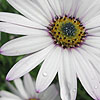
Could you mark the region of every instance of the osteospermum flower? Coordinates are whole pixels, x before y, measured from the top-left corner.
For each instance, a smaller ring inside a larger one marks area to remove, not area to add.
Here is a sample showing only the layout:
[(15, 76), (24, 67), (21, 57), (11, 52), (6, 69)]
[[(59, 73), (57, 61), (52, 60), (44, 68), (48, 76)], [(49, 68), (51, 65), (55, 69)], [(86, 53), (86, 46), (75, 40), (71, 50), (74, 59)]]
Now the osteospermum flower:
[(8, 86), (12, 92), (13, 93), (7, 92), (9, 91), (1, 90), (0, 93), (0, 100), (60, 100), (60, 97), (58, 96), (58, 92), (54, 84), (49, 87), (48, 89), (41, 93), (36, 93), (35, 88), (35, 82), (28, 73), (26, 76), (25, 74), (23, 81), (19, 78), (15, 80), (14, 79), (14, 83), (16, 87), (16, 89), (11, 83), (7, 82), (7, 84)]
[(100, 65), (99, 67), (100, 61), (100, 32), (100, 0), (7, 0), (11, 5), (24, 15), (24, 16), (21, 15), (8, 13), (0, 12), (0, 31), (14, 34), (23, 35), (27, 35), (22, 37), (12, 40), (1, 47), (0, 52), (1, 54), (9, 56), (15, 56), (27, 54), (32, 54), (27, 57), (26, 57), (21, 60), (16, 64), (14, 66), (10, 71), (7, 76), (6, 80), (12, 80), (22, 76), (30, 71), (43, 61), (41, 68), (37, 77), (36, 84), (36, 88), (38, 92), (40, 92), (46, 89), (50, 84), (54, 78), (58, 71), (61, 95), (62, 100), (75, 100), (77, 91), (77, 77), (78, 77), (84, 87), (91, 97), (95, 99), (100, 99)]

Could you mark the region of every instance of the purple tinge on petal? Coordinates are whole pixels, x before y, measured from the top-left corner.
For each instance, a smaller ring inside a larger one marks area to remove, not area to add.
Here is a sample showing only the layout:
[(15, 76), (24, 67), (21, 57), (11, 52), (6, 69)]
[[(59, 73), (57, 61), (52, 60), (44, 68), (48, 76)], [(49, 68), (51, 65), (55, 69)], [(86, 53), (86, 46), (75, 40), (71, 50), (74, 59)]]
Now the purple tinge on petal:
[(36, 90), (36, 93), (40, 93), (40, 91), (38, 90)]
[(8, 77), (5, 78), (7, 79), (5, 80), (10, 81), (10, 78)]
[(12, 77), (10, 77), (6, 76), (6, 80), (9, 81), (15, 80), (20, 78), (16, 78), (12, 79)]
[(0, 53), (1, 55), (3, 51), (2, 51), (0, 47)]

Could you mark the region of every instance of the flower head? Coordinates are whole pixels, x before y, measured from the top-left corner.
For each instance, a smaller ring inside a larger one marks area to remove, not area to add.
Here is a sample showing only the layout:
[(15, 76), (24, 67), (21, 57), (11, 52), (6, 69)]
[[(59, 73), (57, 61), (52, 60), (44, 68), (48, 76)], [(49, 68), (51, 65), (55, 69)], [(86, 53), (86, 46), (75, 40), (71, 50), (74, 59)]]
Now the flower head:
[(27, 54), (32, 54), (29, 56), (24, 58), (17, 63), (13, 67), (8, 74), (6, 79), (8, 80), (12, 80), (22, 76), (30, 71), (43, 61), (44, 61), (40, 69), (36, 82), (36, 89), (40, 92), (46, 89), (50, 84), (53, 80), (57, 73), (58, 72), (61, 94), (61, 98), (64, 100), (68, 99), (69, 100), (74, 100), (76, 99), (77, 87), (77, 76), (86, 90), (90, 95), (92, 97), (95, 99), (99, 99), (100, 97), (100, 78), (99, 72), (100, 72), (99, 68), (100, 60), (99, 53), (100, 55), (100, 33), (99, 35), (100, 27), (100, 0), (7, 0), (11, 5), (24, 15), (24, 16), (21, 15), (8, 13), (0, 12), (0, 31), (1, 31), (14, 34), (25, 35), (27, 35), (13, 40), (12, 40), (2, 46), (0, 50), (0, 53), (4, 55), (11, 56), (15, 56)]
[(49, 87), (48, 89), (41, 93), (36, 93), (35, 86), (35, 82), (28, 73), (26, 76), (25, 74), (23, 81), (19, 78), (19, 79), (14, 80), (14, 85), (15, 83), (16, 89), (11, 83), (7, 82), (7, 84), (8, 86), (12, 92), (13, 93), (7, 92), (9, 91), (1, 90), (0, 93), (0, 100), (60, 100), (60, 97), (58, 96), (58, 92), (54, 84)]

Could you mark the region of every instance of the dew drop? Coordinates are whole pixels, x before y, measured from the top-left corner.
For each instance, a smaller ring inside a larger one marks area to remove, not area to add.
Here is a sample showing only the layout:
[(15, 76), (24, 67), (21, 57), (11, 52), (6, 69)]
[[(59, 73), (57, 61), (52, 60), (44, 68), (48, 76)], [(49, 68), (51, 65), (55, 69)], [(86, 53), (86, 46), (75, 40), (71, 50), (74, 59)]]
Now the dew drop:
[(96, 89), (99, 87), (97, 86), (93, 87)]
[(73, 88), (73, 92), (76, 92), (77, 91), (76, 87), (74, 90)]
[(45, 71), (43, 74), (44, 77), (47, 77), (47, 73)]

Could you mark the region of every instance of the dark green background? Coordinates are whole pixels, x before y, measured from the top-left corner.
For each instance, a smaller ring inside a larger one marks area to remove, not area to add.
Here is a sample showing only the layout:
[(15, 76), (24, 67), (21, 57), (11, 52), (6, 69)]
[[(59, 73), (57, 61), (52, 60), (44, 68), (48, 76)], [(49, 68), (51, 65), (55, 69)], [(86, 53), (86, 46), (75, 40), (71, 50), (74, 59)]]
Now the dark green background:
[[(7, 73), (14, 64), (22, 58), (22, 56), (14, 57), (9, 57), (0, 55), (0, 90), (8, 90), (8, 89), (5, 83), (5, 78)], [(83, 88), (79, 81), (78, 82), (78, 89), (77, 100), (94, 100), (90, 98), (90, 97)], [(0, 12), (5, 12), (20, 13), (18, 12), (5, 1), (7, 0), (0, 0)], [(14, 36), (14, 38), (18, 37), (20, 37), (15, 35), (4, 33), (2, 31), (1, 36), (0, 46), (1, 46), (8, 41), (11, 40), (12, 37)], [(36, 78), (38, 71), (41, 65), (40, 65), (32, 71), (31, 72), (32, 76), (35, 78)], [(54, 81), (55, 83), (59, 81), (57, 81), (57, 76)]]

